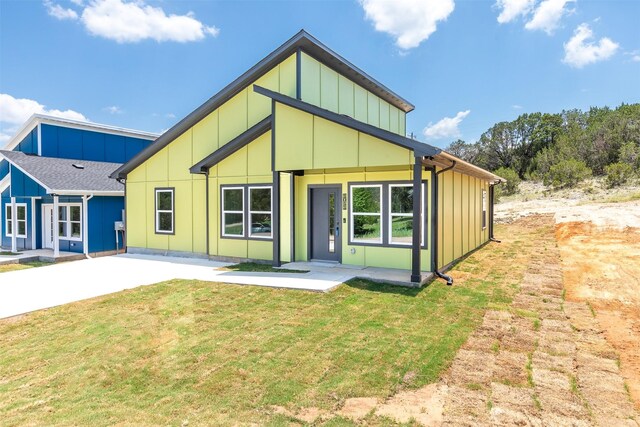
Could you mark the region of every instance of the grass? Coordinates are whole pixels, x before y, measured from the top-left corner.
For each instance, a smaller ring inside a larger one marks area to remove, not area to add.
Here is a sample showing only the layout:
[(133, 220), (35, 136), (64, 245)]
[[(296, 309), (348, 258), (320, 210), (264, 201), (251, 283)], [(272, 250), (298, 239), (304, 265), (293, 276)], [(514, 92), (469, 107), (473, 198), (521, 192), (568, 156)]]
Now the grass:
[[(231, 425), (235, 424), (290, 425), (291, 419), (272, 410), (275, 404), (293, 410), (310, 406), (333, 411), (348, 397), (376, 397), (383, 399), (408, 386), (402, 382), (408, 372), (416, 372), (410, 387), (415, 389), (438, 380), (470, 333), (480, 324), (486, 308), (507, 309), (539, 234), (551, 232), (551, 228), (533, 232), (516, 224), (496, 227), (496, 234), (505, 236), (502, 244), (491, 244), (460, 262), (451, 273), (457, 280), (452, 288), (437, 280), (423, 289), (395, 287), (356, 279), (329, 293), (319, 293), (221, 284), (189, 280), (175, 280), (37, 312), (9, 321), (0, 321), (0, 418), (3, 424), (74, 425), (142, 424), (147, 425)], [(317, 425), (354, 425), (346, 419), (334, 418)], [(369, 416), (366, 424), (389, 425), (388, 420)], [(526, 243), (515, 244), (512, 236), (517, 236)]]
[(33, 261), (35, 262), (22, 263), (8, 264), (4, 264), (0, 265), (0, 273), (15, 271), (39, 267), (46, 265), (50, 265), (52, 264), (47, 262)]
[(19, 255), (19, 253), (15, 253), (10, 251), (0, 251), (0, 256), (12, 256)]
[(269, 264), (250, 262), (245, 262), (241, 263), (228, 266), (223, 269), (231, 271), (248, 272), (257, 272), (280, 273), (307, 273), (309, 270), (297, 270), (278, 268), (274, 268)]

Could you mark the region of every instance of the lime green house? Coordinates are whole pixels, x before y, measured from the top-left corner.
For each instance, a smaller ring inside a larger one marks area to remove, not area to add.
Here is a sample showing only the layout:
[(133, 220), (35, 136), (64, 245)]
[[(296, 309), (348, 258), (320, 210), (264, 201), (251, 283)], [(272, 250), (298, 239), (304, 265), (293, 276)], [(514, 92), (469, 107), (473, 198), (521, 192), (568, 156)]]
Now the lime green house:
[(276, 265), (296, 261), (323, 261), (359, 266), (407, 269), (407, 282), (422, 283), (426, 273), (435, 273), (491, 239), (493, 187), (501, 178), (434, 147), (406, 137), (406, 116), (415, 106), (302, 30), (180, 121), (111, 176), (126, 183), (126, 243), (129, 252), (204, 257), (215, 259), (268, 261)]

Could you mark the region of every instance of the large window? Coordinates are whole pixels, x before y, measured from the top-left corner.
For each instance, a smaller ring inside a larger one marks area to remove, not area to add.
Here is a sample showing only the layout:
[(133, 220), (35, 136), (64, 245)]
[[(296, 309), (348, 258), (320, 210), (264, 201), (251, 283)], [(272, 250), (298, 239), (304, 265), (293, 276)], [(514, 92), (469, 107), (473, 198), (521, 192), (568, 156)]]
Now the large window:
[(82, 240), (82, 225), (81, 204), (60, 204), (58, 207), (58, 231), (60, 239), (71, 240)]
[(174, 188), (157, 188), (155, 191), (155, 232), (158, 234), (174, 234), (175, 215)]
[(486, 227), (487, 219), (487, 199), (486, 190), (482, 189), (482, 227), (483, 231)]
[[(412, 183), (401, 182), (399, 183), (355, 184), (350, 186), (350, 243), (357, 244), (391, 246), (408, 246), (412, 245), (413, 227), (413, 187)], [(422, 226), (421, 245), (425, 246), (426, 225), (424, 219), (424, 214), (427, 196), (426, 187), (423, 182), (422, 186), (423, 200), (420, 213)]]
[[(27, 231), (27, 218), (26, 213), (27, 211), (26, 204), (22, 203), (16, 203), (16, 219), (17, 231), (16, 238), (26, 238), (27, 236), (26, 229)], [(5, 204), (5, 233), (7, 237), (11, 237), (13, 232), (13, 227), (12, 204)]]
[(221, 216), (222, 236), (234, 238), (267, 239), (272, 239), (272, 185), (238, 185), (238, 186), (221, 187)]
[(381, 204), (382, 198), (382, 185), (355, 185), (351, 187), (351, 242), (381, 244), (382, 242), (382, 208)]

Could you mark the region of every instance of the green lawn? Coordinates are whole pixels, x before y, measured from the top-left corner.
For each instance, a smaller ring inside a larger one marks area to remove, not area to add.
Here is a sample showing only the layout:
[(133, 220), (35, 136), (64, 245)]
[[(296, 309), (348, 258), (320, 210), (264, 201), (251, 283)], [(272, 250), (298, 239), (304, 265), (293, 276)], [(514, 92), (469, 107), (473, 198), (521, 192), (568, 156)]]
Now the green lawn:
[[(451, 288), (438, 281), (420, 290), (353, 281), (328, 294), (190, 281), (171, 281), (35, 313), (0, 324), (0, 424), (77, 425), (180, 425), (187, 420), (190, 425), (266, 424), (287, 426), (292, 420), (273, 411), (274, 404), (294, 409), (313, 406), (331, 410), (338, 408), (345, 398), (360, 396), (388, 397), (403, 387), (415, 388), (436, 381), (488, 308), (505, 308), (517, 286), (533, 237), (512, 227), (501, 244), (491, 244), (459, 264), (453, 272), (458, 282)], [(388, 421), (369, 416), (367, 424), (387, 425)], [(326, 425), (350, 425), (348, 421), (335, 418)]]
[(298, 273), (303, 274), (308, 272), (308, 270), (296, 270), (280, 268), (275, 268), (269, 264), (250, 262), (244, 262), (242, 263), (236, 264), (225, 267), (223, 269), (232, 271), (247, 272), (257, 272), (280, 273)]
[(33, 262), (14, 264), (4, 264), (0, 265), (0, 273), (12, 271), (22, 270), (36, 267), (40, 267), (45, 265), (49, 265), (52, 263), (42, 262), (37, 261)]

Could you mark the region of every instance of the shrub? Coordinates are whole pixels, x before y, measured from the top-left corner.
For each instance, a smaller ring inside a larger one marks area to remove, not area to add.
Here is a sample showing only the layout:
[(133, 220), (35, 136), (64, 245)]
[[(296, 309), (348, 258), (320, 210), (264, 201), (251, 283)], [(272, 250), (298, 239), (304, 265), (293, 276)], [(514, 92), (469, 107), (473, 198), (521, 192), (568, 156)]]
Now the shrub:
[(550, 167), (549, 171), (544, 175), (543, 180), (545, 185), (551, 185), (555, 188), (573, 187), (583, 180), (591, 176), (592, 172), (586, 165), (584, 162), (573, 159), (566, 160), (563, 160)]
[(633, 169), (631, 165), (627, 163), (614, 163), (609, 165), (605, 167), (606, 179), (606, 183), (610, 188), (622, 185), (622, 184), (626, 183), (633, 174)]
[(495, 187), (502, 195), (512, 195), (518, 192), (518, 187), (520, 183), (520, 178), (515, 170), (508, 168), (502, 167), (494, 171), (495, 174), (507, 180), (507, 182)]

